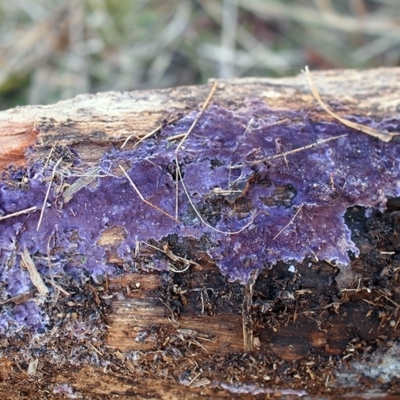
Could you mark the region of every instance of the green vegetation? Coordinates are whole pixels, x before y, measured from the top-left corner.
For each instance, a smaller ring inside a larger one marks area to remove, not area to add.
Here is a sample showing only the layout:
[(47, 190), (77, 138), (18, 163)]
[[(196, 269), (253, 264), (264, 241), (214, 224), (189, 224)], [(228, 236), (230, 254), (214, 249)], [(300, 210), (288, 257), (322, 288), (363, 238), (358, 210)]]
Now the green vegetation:
[(399, 0), (110, 0), (1, 0), (0, 5), (0, 109), (26, 104), (47, 104), (83, 93), (110, 90), (127, 90), (201, 83), (212, 77), (251, 76), (276, 76), (296, 74), (307, 64), (313, 69), (330, 68), (359, 68), (400, 65), (400, 28), (398, 24), (400, 13)]

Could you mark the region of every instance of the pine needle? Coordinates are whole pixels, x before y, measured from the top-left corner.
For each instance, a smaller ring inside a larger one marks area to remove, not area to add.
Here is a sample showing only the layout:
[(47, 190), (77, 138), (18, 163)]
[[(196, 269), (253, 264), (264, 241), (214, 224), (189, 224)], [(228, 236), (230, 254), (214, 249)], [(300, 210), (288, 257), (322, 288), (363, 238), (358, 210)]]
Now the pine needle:
[(175, 213), (177, 219), (178, 217), (179, 195), (178, 180), (178, 176), (182, 177), (178, 160), (178, 153), (180, 149), (184, 142), (192, 131), (200, 118), (207, 107), (218, 85), (218, 81), (215, 81), (203, 105), (202, 106), (200, 111), (190, 127), (186, 133), (184, 134), (175, 151), (176, 175), (176, 202)]
[[(218, 85), (218, 81), (216, 81), (212, 87), (206, 100), (201, 108), (199, 113), (186, 133), (180, 142), (175, 151), (176, 173), (176, 185), (178, 189), (178, 179), (181, 183), (185, 194), (189, 202), (197, 216), (202, 223), (204, 225), (216, 232), (228, 235), (232, 235), (239, 234), (253, 224), (255, 219), (259, 213), (253, 214), (251, 220), (240, 229), (236, 231), (223, 231), (216, 228), (206, 222), (197, 209), (191, 198), (189, 193), (184, 182), (183, 178), (178, 161), (178, 153), (184, 142), (192, 131), (200, 118), (207, 107)], [(177, 194), (176, 214), (178, 214), (178, 192)]]
[(297, 216), (300, 212), (304, 204), (302, 203), (301, 205), (293, 217), (289, 222), (289, 223), (282, 228), (275, 236), (273, 239), (274, 240), (285, 230), (292, 224)]
[(176, 218), (166, 212), (145, 199), (136, 186), (125, 170), (121, 165), (119, 165), (120, 169), (121, 169), (125, 176), (128, 180), (135, 191), (138, 195), (141, 200), (148, 205), (153, 208), (172, 219), (177, 222), (179, 223), (180, 221)]
[[(147, 134), (134, 144), (133, 148), (140, 144), (143, 141), (152, 136), (158, 131), (162, 128), (162, 125), (159, 125), (149, 133)], [(130, 137), (129, 135), (121, 146), (121, 149), (123, 149), (129, 141), (134, 135), (130, 135)]]
[(321, 107), (329, 114), (344, 125), (351, 128), (367, 134), (371, 136), (375, 137), (386, 143), (392, 140), (393, 137), (399, 135), (400, 133), (392, 133), (380, 131), (368, 126), (356, 123), (343, 118), (339, 116), (327, 107), (327, 106), (322, 100), (315, 86), (310, 73), (308, 66), (306, 66), (304, 71), (302, 71), (305, 75), (313, 95)]
[(240, 233), (246, 229), (252, 224), (259, 213), (254, 214), (249, 222), (237, 231), (223, 231), (216, 228), (206, 222), (197, 209), (192, 200), (184, 182), (181, 173), (180, 169), (178, 172), (184, 192), (189, 202), (200, 221), (206, 226), (211, 229), (219, 233), (225, 234), (228, 235), (235, 235)]
[(198, 114), (190, 127), (175, 150), (175, 154), (177, 155), (180, 149), (184, 142), (192, 131), (207, 107), (218, 85), (218, 81), (215, 81), (212, 87), (206, 100), (202, 106), (200, 111)]

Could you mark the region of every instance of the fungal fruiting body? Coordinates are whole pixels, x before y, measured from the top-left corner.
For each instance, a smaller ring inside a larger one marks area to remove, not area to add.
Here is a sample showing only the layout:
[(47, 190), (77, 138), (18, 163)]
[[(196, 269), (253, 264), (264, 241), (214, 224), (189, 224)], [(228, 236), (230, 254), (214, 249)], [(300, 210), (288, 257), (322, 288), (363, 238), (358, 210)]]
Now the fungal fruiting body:
[[(358, 250), (351, 239), (351, 233), (344, 221), (344, 214), (350, 206), (384, 209), (387, 198), (400, 196), (400, 143), (394, 139), (388, 144), (336, 122), (315, 122), (302, 112), (282, 111), (278, 114), (259, 101), (251, 101), (246, 111), (234, 112), (212, 104), (199, 120), (176, 152), (179, 142), (168, 138), (186, 134), (196, 115), (191, 114), (164, 128), (158, 135), (145, 140), (131, 150), (115, 148), (104, 155), (96, 170), (96, 179), (90, 179), (66, 199), (65, 190), (89, 171), (89, 166), (80, 165), (78, 154), (67, 175), (62, 161), (54, 173), (55, 160), (46, 164), (37, 162), (23, 173), (30, 179), (23, 185), (18, 185), (18, 172), (9, 173), (0, 183), (0, 268), (3, 302), (34, 289), (28, 273), (21, 265), (21, 253), (28, 251), (45, 282), (52, 276), (70, 275), (77, 279), (117, 273), (119, 267), (107, 260), (107, 252), (111, 245), (121, 259), (132, 260), (138, 255), (138, 243), (159, 242), (161, 246), (173, 234), (179, 241), (207, 239), (206, 251), (228, 279), (246, 282), (252, 272), (280, 261), (300, 261), (307, 258), (328, 260), (344, 266), (349, 264), (350, 255), (358, 256)], [(3, 305), (0, 327), (4, 332), (11, 324), (37, 326), (46, 323), (46, 316), (31, 299), (26, 305)], [(389, 120), (377, 124), (369, 119), (352, 117), (356, 121), (387, 131), (399, 130), (399, 120)], [(115, 228), (121, 233), (120, 239), (112, 244), (101, 242), (102, 232)], [(155, 259), (154, 268), (164, 269), (169, 267), (162, 259)], [(34, 211), (3, 219), (8, 215), (30, 208)], [(38, 223), (48, 189), (48, 195), (39, 228)], [(124, 168), (130, 180), (121, 172), (120, 165)]]

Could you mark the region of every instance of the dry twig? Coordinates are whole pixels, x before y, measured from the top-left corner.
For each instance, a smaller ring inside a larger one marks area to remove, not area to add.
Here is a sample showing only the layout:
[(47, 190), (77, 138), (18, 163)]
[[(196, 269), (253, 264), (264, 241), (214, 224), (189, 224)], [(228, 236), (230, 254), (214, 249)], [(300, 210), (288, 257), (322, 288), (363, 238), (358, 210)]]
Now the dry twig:
[(167, 255), (172, 261), (181, 262), (185, 264), (186, 266), (184, 269), (180, 270), (170, 266), (171, 271), (175, 272), (176, 273), (181, 273), (187, 271), (190, 265), (200, 266), (199, 265), (199, 264), (194, 261), (183, 258), (172, 253), (172, 252), (169, 248), (168, 244), (167, 242), (164, 246), (164, 250), (150, 244), (146, 242), (143, 243), (150, 247)]

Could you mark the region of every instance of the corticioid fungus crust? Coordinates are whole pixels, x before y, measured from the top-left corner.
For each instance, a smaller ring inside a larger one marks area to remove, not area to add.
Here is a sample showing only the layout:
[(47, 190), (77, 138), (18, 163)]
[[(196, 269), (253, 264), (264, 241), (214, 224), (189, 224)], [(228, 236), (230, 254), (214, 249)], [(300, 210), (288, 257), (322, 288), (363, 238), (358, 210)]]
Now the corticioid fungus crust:
[[(368, 208), (384, 208), (387, 196), (400, 197), (400, 144), (395, 141), (384, 143), (367, 135), (347, 128), (336, 122), (313, 122), (302, 112), (273, 112), (260, 102), (252, 101), (247, 112), (235, 112), (213, 105), (202, 116), (176, 156), (175, 152), (179, 141), (167, 140), (173, 136), (186, 133), (195, 118), (192, 114), (163, 129), (160, 134), (127, 151), (116, 149), (104, 155), (98, 170), (99, 178), (77, 191), (68, 202), (63, 201), (63, 190), (79, 178), (61, 168), (55, 173), (42, 221), (38, 230), (39, 211), (0, 220), (0, 256), (2, 291), (2, 301), (33, 290), (28, 272), (21, 267), (21, 252), (26, 248), (31, 255), (40, 274), (45, 277), (70, 274), (76, 278), (115, 273), (116, 267), (106, 261), (107, 244), (98, 241), (103, 231), (117, 227), (122, 233), (116, 250), (121, 259), (132, 260), (140, 242), (159, 241), (174, 234), (181, 238), (207, 238), (208, 253), (228, 279), (245, 282), (252, 271), (280, 261), (302, 260), (306, 257), (336, 261), (339, 266), (349, 264), (349, 253), (359, 254), (343, 217), (348, 206), (359, 205)], [(45, 166), (37, 163), (26, 172), (29, 180), (24, 187), (16, 187), (15, 182), (5, 179), (0, 182), (0, 211), (3, 216), (36, 206), (41, 209), (56, 160)], [(18, 306), (4, 305), (0, 325), (3, 332), (12, 321), (13, 326), (26, 325), (34, 327), (44, 324), (45, 320), (34, 300)], [(389, 131), (400, 129), (398, 120), (383, 121), (378, 124), (366, 118), (352, 118), (358, 122)], [(179, 164), (184, 184), (203, 221), (196, 214), (179, 181), (177, 221), (173, 219), (176, 209), (176, 179), (181, 180), (176, 167), (175, 156)], [(119, 172), (122, 164), (144, 199), (171, 216), (165, 215), (141, 200), (126, 177)], [(284, 199), (276, 194), (283, 190), (288, 194)], [(168, 268), (160, 261), (157, 268)], [(70, 172), (78, 170), (70, 164)]]

